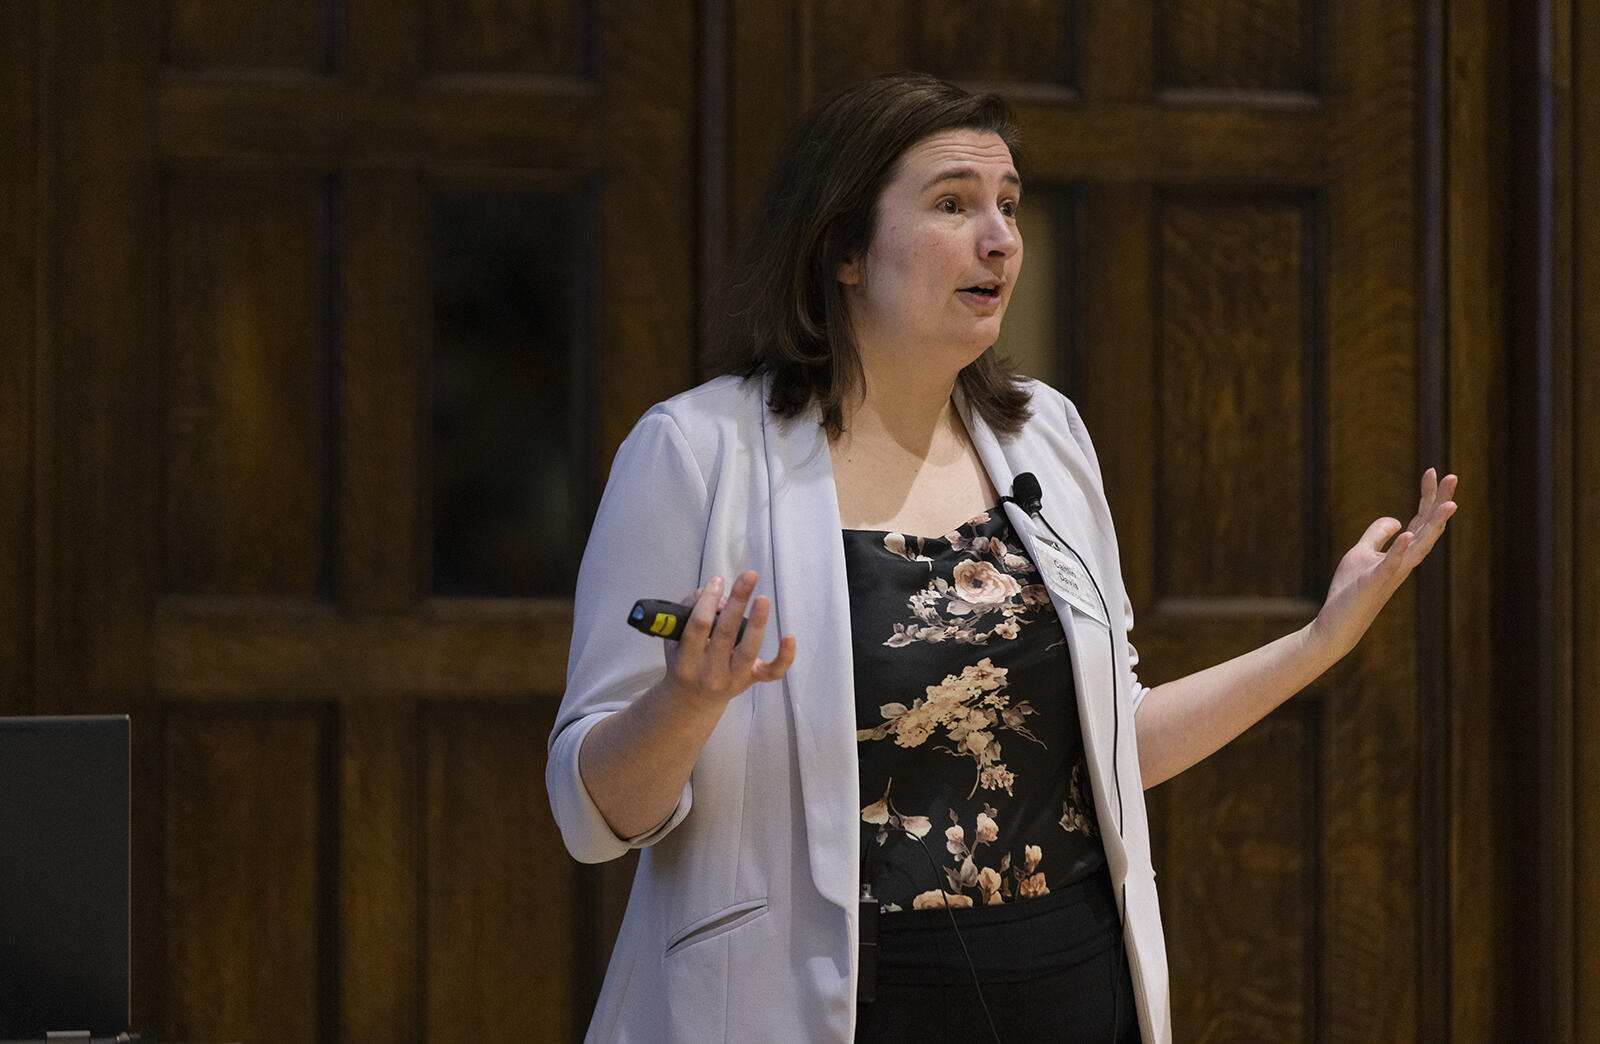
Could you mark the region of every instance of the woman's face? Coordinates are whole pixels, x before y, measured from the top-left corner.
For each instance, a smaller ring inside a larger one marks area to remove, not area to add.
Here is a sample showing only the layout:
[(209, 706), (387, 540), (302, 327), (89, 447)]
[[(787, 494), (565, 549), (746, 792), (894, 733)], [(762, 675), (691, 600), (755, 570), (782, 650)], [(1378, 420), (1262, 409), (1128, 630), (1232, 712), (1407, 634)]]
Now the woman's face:
[(907, 150), (878, 201), (875, 233), (865, 256), (841, 264), (838, 274), (864, 363), (893, 360), (907, 365), (965, 366), (995, 342), (1020, 269), (1023, 248), (1015, 217), (1022, 190), (1008, 147), (997, 134), (954, 129), (934, 135)]

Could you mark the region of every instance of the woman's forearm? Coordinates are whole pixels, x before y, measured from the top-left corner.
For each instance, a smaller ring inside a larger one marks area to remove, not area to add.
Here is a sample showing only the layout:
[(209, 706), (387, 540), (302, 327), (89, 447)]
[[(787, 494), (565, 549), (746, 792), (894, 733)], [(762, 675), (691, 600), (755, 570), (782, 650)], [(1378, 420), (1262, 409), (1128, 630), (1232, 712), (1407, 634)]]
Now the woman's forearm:
[(726, 708), (726, 702), (686, 699), (673, 691), (664, 677), (627, 707), (603, 719), (590, 730), (579, 751), (579, 772), (589, 796), (613, 831), (623, 839), (633, 838), (650, 830), (672, 814), (695, 763)]
[(1140, 769), (1145, 789), (1167, 780), (1210, 755), (1316, 679), (1344, 654), (1307, 625), (1266, 645), (1225, 662), (1149, 690), (1141, 702), (1135, 717)]
[(1393, 518), (1378, 518), (1341, 559), (1318, 617), (1296, 632), (1226, 662), (1150, 690), (1138, 707), (1136, 727), (1142, 781), (1146, 788), (1159, 784), (1210, 755), (1307, 685), (1355, 647), (1394, 592), (1435, 545), (1455, 511), (1456, 475), (1439, 480), (1431, 467), (1422, 476), (1418, 509), (1408, 527)]
[[(671, 814), (701, 752), (730, 701), (755, 683), (781, 680), (794, 659), (796, 643), (792, 635), (781, 638), (778, 655), (768, 662), (757, 658), (771, 609), (765, 595), (750, 601), (759, 577), (748, 569), (738, 576), (725, 600), (723, 579), (715, 575), (691, 598), (693, 606), (680, 641), (666, 650), (665, 675), (626, 707), (597, 723), (584, 739), (578, 754), (578, 772), (590, 797), (611, 829), (622, 839), (631, 839), (652, 830)], [(740, 631), (749, 605), (748, 628)]]

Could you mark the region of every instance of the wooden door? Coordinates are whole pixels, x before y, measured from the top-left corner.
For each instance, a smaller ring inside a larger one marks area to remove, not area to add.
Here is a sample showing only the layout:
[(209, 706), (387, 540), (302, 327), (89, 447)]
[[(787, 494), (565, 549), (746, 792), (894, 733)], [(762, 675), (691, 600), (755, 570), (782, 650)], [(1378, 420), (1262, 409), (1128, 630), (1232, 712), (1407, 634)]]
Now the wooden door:
[(129, 710), (136, 738), (135, 1020), (166, 1039), (304, 1042), (570, 1040), (592, 993), (604, 894), (561, 850), (543, 791), (543, 746), (563, 684), (573, 574), (606, 461), (646, 405), (688, 384), (692, 371), (694, 21), (686, 7), (638, 0), (164, 2), (40, 0), (42, 258), (39, 444), (37, 710)]
[[(786, 116), (840, 83), (907, 66), (1008, 94), (1022, 119), (1026, 263), (1003, 345), (1028, 371), (1057, 383), (1080, 404), (1095, 438), (1119, 532), (1146, 683), (1179, 676), (1266, 642), (1311, 620), (1339, 556), (1373, 518), (1414, 507), (1418, 458), (1417, 25), (1408, 5), (1267, 0), (1139, 0), (1127, 4), (882, 2), (867, 16), (844, 0), (799, 0), (777, 12), (748, 3), (733, 10), (729, 133), (734, 214), (748, 215)], [(1414, 1040), (1418, 1034), (1418, 648), (1414, 590), (1404, 591), (1352, 657), (1217, 756), (1148, 794), (1172, 973), (1175, 1040)]]

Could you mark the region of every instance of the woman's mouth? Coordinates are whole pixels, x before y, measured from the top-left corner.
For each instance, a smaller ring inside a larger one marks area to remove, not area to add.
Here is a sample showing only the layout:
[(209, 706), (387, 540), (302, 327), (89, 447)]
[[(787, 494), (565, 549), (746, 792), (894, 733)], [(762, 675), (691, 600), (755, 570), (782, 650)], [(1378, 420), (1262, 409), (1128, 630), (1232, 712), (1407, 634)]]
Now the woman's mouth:
[(992, 283), (984, 283), (962, 288), (958, 292), (965, 295), (971, 295), (981, 300), (992, 301), (998, 301), (1000, 297), (1000, 288), (998, 284)]

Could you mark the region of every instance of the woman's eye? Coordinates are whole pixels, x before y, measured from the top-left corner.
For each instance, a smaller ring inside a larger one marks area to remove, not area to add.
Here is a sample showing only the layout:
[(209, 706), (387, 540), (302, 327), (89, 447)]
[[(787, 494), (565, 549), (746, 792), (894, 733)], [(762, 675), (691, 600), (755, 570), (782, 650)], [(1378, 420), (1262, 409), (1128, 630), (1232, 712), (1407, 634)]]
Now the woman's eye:
[(1018, 205), (1017, 201), (1005, 201), (1000, 205), (1000, 209), (1003, 215), (1007, 217), (1015, 217)]
[(955, 200), (947, 198), (939, 201), (937, 207), (942, 213), (949, 214), (954, 214), (958, 212), (958, 206)]

